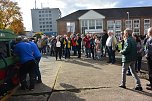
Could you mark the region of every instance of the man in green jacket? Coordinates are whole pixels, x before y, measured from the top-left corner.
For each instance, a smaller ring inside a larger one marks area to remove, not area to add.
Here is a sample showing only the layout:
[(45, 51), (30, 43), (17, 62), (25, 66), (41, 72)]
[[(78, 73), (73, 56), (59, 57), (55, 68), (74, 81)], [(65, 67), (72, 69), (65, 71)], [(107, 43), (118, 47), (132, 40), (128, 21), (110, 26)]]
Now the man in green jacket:
[(119, 87), (124, 88), (126, 88), (126, 71), (128, 67), (129, 67), (129, 68), (131, 71), (131, 73), (134, 78), (136, 83), (135, 90), (143, 91), (142, 90), (142, 89), (141, 85), (140, 80), (135, 70), (135, 62), (137, 58), (137, 45), (135, 39), (133, 39), (132, 34), (132, 30), (128, 29), (125, 29), (124, 32), (124, 46), (123, 50), (120, 51), (120, 52), (122, 55), (122, 80), (120, 85), (119, 86)]

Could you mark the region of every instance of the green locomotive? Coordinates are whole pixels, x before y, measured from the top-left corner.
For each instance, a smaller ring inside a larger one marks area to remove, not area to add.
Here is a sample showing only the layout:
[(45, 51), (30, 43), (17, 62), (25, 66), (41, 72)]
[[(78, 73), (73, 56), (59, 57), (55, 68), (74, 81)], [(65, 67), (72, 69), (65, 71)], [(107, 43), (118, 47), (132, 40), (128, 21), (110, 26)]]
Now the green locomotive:
[(13, 32), (6, 30), (0, 30), (0, 100), (4, 99), (8, 94), (9, 96), (10, 91), (15, 88), (14, 83), (13, 85), (12, 81), (16, 75), (14, 71), (17, 71), (14, 68), (16, 64), (18, 61), (17, 57), (14, 56), (12, 52), (13, 51), (12, 46), (12, 42), (14, 41), (15, 43), (15, 40), (17, 36), (17, 34), (16, 36)]

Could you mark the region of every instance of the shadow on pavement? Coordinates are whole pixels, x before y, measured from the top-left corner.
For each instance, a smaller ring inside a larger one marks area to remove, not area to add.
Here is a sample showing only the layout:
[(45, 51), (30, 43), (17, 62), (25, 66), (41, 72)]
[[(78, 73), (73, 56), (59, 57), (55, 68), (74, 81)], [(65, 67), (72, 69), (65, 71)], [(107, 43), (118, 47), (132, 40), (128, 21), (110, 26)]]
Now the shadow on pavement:
[(66, 89), (64, 90), (54, 90), (53, 93), (52, 93), (50, 98), (49, 101), (85, 101), (85, 99), (80, 98), (75, 94), (78, 93), (82, 92), (75, 87), (71, 85), (63, 83), (59, 84), (64, 88)]
[(75, 87), (71, 85), (63, 83), (60, 83), (60, 85), (64, 88), (66, 89), (64, 90), (67, 90), (71, 92), (80, 93), (81, 91)]
[(133, 89), (127, 88), (125, 89), (127, 90), (139, 93), (140, 94), (145, 95), (151, 97), (152, 97), (152, 93), (151, 93), (144, 91), (137, 91)]
[(35, 85), (35, 89), (33, 91), (27, 90), (29, 89), (25, 90), (21, 90), (20, 87), (15, 94), (14, 95), (14, 96), (27, 95), (42, 95), (47, 93), (51, 93), (52, 92), (52, 88), (42, 83), (37, 84)]
[[(77, 60), (73, 58), (74, 59), (70, 59), (66, 61), (64, 61), (69, 63), (81, 65), (87, 67), (91, 67), (97, 69), (102, 69), (93, 65), (95, 63), (88, 62), (91, 60), (86, 61), (81, 59)], [(84, 63), (87, 62), (89, 63)], [(84, 61), (86, 62), (83, 62)]]
[(16, 92), (9, 100), (10, 101), (47, 101), (47, 100), (49, 96), (49, 94), (50, 96), (52, 92), (52, 88), (42, 83), (38, 84), (37, 85), (36, 83), (35, 88), (33, 91), (27, 90), (29, 89), (25, 90), (21, 90), (20, 87)]

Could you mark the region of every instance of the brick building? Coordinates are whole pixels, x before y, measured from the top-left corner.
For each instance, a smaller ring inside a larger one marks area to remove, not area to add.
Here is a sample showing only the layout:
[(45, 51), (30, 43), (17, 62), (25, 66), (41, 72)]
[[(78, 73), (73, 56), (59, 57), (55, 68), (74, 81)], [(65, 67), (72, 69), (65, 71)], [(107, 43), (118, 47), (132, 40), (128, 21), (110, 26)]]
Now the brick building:
[(131, 28), (135, 34), (144, 35), (147, 33), (147, 29), (151, 26), (152, 26), (152, 6), (148, 6), (150, 7), (138, 7), (122, 8), (118, 8), (100, 9), (95, 9), (79, 10), (68, 15), (57, 20), (57, 26), (58, 34), (76, 33), (101, 33), (104, 31), (102, 30), (112, 31), (118, 34), (126, 28)]

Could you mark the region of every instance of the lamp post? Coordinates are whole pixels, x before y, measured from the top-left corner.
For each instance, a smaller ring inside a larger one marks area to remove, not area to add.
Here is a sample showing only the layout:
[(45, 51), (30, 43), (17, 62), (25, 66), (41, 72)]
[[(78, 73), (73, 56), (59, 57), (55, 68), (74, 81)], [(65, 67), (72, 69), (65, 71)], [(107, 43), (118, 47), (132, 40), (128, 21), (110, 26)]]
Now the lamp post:
[(128, 20), (128, 29), (130, 27), (129, 24), (130, 24), (129, 21), (129, 12), (127, 12)]

